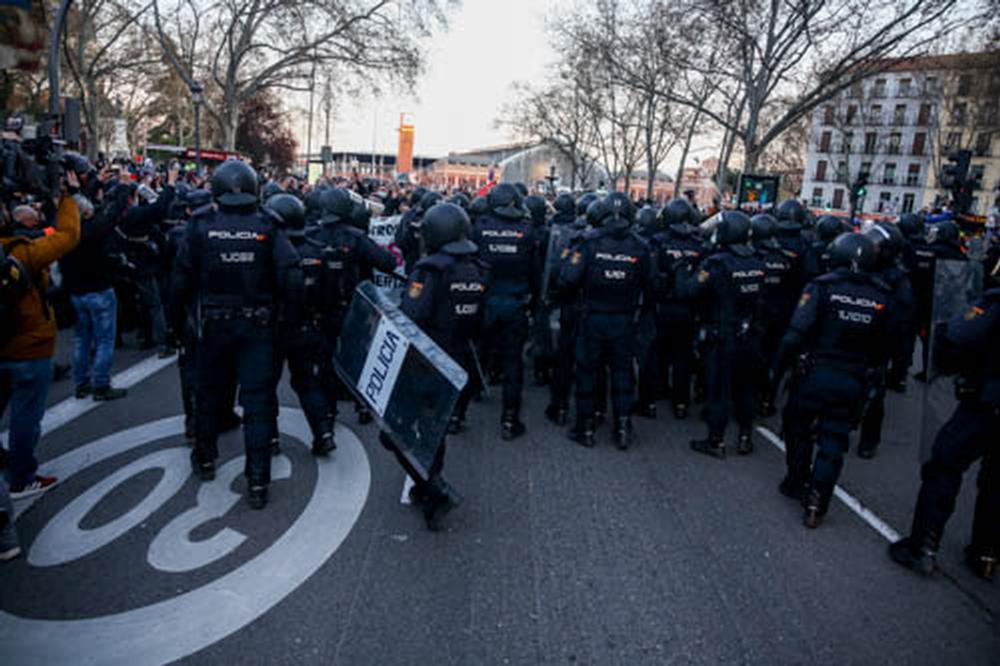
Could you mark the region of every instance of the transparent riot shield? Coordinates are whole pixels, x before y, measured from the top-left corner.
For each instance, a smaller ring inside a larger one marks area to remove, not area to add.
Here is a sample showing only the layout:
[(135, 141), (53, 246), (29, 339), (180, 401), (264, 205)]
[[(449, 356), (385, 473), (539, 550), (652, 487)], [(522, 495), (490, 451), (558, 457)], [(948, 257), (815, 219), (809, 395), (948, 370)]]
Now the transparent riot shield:
[(545, 262), (541, 288), (541, 296), (543, 303), (551, 302), (551, 291), (558, 277), (559, 266), (563, 250), (568, 246), (573, 235), (574, 230), (567, 225), (556, 224), (550, 226), (548, 241), (545, 256)]
[(929, 459), (935, 437), (945, 422), (949, 419), (957, 404), (954, 388), (954, 377), (943, 373), (940, 367), (938, 349), (942, 344), (940, 337), (944, 325), (949, 319), (962, 314), (980, 297), (982, 289), (982, 263), (975, 261), (937, 260), (934, 279), (931, 323), (928, 333), (930, 337), (927, 374), (922, 403), (921, 450), (921, 463)]
[(334, 358), (337, 373), (355, 397), (363, 401), (417, 473), (425, 480), (439, 447), (443, 444), (448, 421), (461, 391), (468, 380), (467, 373), (392, 303), (390, 297), (366, 280), (358, 286), (345, 318)]

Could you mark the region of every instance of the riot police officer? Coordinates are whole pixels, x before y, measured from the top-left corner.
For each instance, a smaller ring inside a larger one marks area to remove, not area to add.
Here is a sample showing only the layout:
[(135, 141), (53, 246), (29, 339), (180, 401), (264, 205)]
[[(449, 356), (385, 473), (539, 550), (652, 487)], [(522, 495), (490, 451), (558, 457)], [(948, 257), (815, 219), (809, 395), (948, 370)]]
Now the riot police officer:
[(590, 233), (560, 268), (560, 283), (564, 288), (581, 292), (583, 311), (577, 339), (577, 424), (570, 433), (570, 438), (587, 447), (594, 446), (595, 414), (595, 395), (599, 367), (609, 367), (614, 419), (614, 443), (620, 450), (628, 449), (633, 437), (631, 414), (634, 397), (634, 380), (633, 371), (636, 316), (642, 297), (650, 298), (653, 285), (652, 258), (648, 244), (630, 231), (634, 218), (634, 209), (626, 193), (612, 192), (602, 203), (608, 210), (600, 228)]
[[(869, 388), (872, 370), (881, 367), (887, 355), (891, 294), (887, 285), (871, 272), (876, 266), (875, 244), (862, 234), (850, 233), (839, 236), (830, 247), (831, 272), (811, 282), (803, 292), (777, 356), (772, 381), (776, 384), (794, 359), (798, 359), (789, 399), (783, 413), (783, 431), (785, 436), (787, 473), (779, 488), (784, 495), (803, 501), (805, 510), (804, 525), (816, 528), (827, 508), (842, 467), (850, 432), (856, 425)], [(815, 460), (811, 462), (814, 434), (818, 449)]]
[(661, 225), (665, 228), (654, 237), (653, 246), (657, 271), (660, 281), (657, 290), (657, 326), (660, 332), (659, 349), (660, 382), (669, 381), (673, 413), (676, 419), (686, 419), (691, 401), (691, 385), (694, 362), (694, 345), (696, 334), (696, 315), (694, 299), (683, 297), (675, 278), (680, 268), (697, 266), (705, 252), (696, 223), (698, 214), (686, 199), (678, 198), (670, 201), (660, 213)]
[(218, 209), (205, 209), (191, 220), (178, 254), (173, 280), (174, 321), (181, 325), (188, 306), (197, 301), (200, 335), (197, 358), (198, 380), (195, 446), (191, 464), (201, 480), (214, 479), (220, 414), (227, 386), (239, 380), (246, 452), (245, 470), (250, 507), (261, 510), (267, 503), (270, 473), (269, 437), (278, 406), (273, 389), (273, 338), (279, 303), (295, 303), (302, 285), (298, 255), (287, 238), (277, 228), (273, 218), (258, 209), (258, 179), (253, 169), (241, 161), (228, 161), (217, 168), (211, 180), (212, 193)]
[(553, 226), (566, 225), (572, 224), (576, 217), (576, 206), (572, 195), (565, 192), (558, 195), (553, 203), (553, 207), (555, 211), (551, 223)]
[[(265, 205), (282, 221), (286, 233), (301, 258), (300, 267), (303, 274), (303, 299), (296, 312), (286, 312), (281, 321), (274, 356), (274, 386), (276, 390), (284, 363), (288, 364), (292, 388), (296, 393), (313, 435), (312, 450), (314, 455), (325, 456), (335, 449), (333, 411), (329, 398), (336, 393), (335, 375), (332, 365), (332, 342), (323, 330), (324, 309), (329, 301), (324, 291), (336, 287), (328, 281), (325, 266), (327, 250), (321, 243), (305, 235), (305, 208), (301, 201), (293, 195), (281, 193), (270, 196)], [(276, 429), (272, 434), (272, 454), (277, 437)]]
[[(546, 417), (558, 426), (565, 426), (568, 420), (569, 395), (573, 382), (576, 353), (576, 335), (581, 312), (581, 300), (577, 290), (558, 289), (558, 273), (563, 262), (569, 259), (582, 241), (588, 229), (588, 220), (586, 216), (575, 216), (576, 206), (569, 195), (559, 195), (570, 200), (562, 199), (562, 220), (570, 219), (554, 228), (553, 233), (558, 233), (559, 244), (550, 250), (555, 256), (549, 256), (549, 293), (544, 295), (559, 309), (559, 333), (556, 346), (556, 360), (550, 389), (550, 402), (545, 411)], [(607, 210), (599, 201), (594, 211), (595, 218), (606, 214)]]
[[(638, 375), (638, 398), (633, 412), (638, 416), (655, 420), (657, 413), (656, 402), (660, 380), (659, 376), (661, 331), (658, 326), (655, 296), (641, 306), (636, 338)], [(650, 246), (655, 270), (657, 251), (656, 237), (663, 229), (662, 220), (653, 206), (644, 206), (636, 213), (635, 233)]]
[(930, 339), (930, 327), (933, 314), (934, 286), (938, 260), (966, 261), (967, 258), (961, 248), (958, 225), (951, 221), (944, 221), (934, 225), (928, 230), (925, 243), (912, 242), (914, 265), (911, 275), (912, 284), (917, 305), (917, 322), (918, 336), (921, 341), (922, 369), (915, 377), (920, 381), (926, 380)]
[[(477, 258), (477, 247), (468, 239), (469, 223), (467, 215), (458, 205), (441, 203), (429, 208), (423, 219), (421, 234), (429, 255), (415, 265), (402, 299), (401, 310), (472, 376), (475, 371), (472, 342), (478, 337), (482, 325), (488, 288), (489, 270), (485, 262)], [(458, 504), (458, 498), (441, 476), (446, 446), (442, 443), (429, 470), (429, 481), (424, 483), (416, 473), (410, 474), (415, 483), (412, 495), (422, 506), (429, 530), (437, 529), (443, 516)], [(472, 392), (470, 383), (466, 383), (450, 419), (448, 432), (455, 433), (461, 430)], [(407, 460), (397, 449), (393, 449), (405, 470), (411, 471)]]
[[(544, 298), (538, 298), (535, 303), (535, 308), (532, 314), (531, 341), (535, 385), (542, 386), (550, 384), (554, 360), (554, 349), (550, 322), (551, 308)], [(544, 265), (548, 265), (549, 232), (546, 225), (548, 216), (548, 205), (544, 197), (537, 195), (530, 195), (525, 198), (523, 203), (542, 252), (541, 259)]]
[(520, 418), (523, 383), (523, 352), (529, 329), (528, 312), (539, 294), (542, 263), (540, 243), (530, 224), (525, 218), (520, 195), (513, 185), (502, 183), (490, 190), (488, 197), (490, 212), (480, 217), (473, 228), (472, 239), (479, 249), (480, 256), (491, 268), (491, 289), (487, 300), (484, 339), (485, 347), (497, 355), (502, 368), (503, 384), (501, 435), (504, 440), (512, 440), (524, 434), (526, 429)]
[(876, 250), (876, 273), (891, 290), (892, 300), (889, 337), (890, 344), (887, 365), (876, 376), (877, 380), (861, 421), (861, 429), (857, 452), (862, 459), (870, 459), (874, 457), (881, 440), (881, 433), (884, 416), (884, 404), (886, 389), (891, 385), (895, 387), (904, 384), (914, 349), (913, 320), (915, 307), (912, 289), (908, 276), (898, 263), (905, 241), (897, 226), (887, 222), (876, 222), (864, 234), (874, 242)]
[(752, 224), (748, 216), (738, 211), (724, 211), (703, 225), (703, 232), (708, 234), (709, 244), (716, 249), (702, 261), (696, 273), (685, 268), (678, 277), (681, 284), (681, 297), (697, 297), (702, 319), (701, 342), (706, 380), (706, 402), (702, 415), (708, 427), (708, 437), (690, 442), (692, 450), (719, 458), (725, 458), (725, 430), (732, 414), (738, 425), (737, 453), (747, 454), (752, 451), (751, 431), (758, 380), (757, 376), (760, 341), (757, 316), (766, 273), (764, 263), (756, 257), (748, 244), (751, 234)]
[(808, 241), (802, 236), (807, 214), (806, 208), (798, 201), (793, 199), (782, 202), (776, 207), (774, 214), (777, 221), (778, 232), (776, 237), (779, 244), (791, 260), (793, 265), (791, 283), (796, 293), (800, 292), (805, 283), (804, 266), (805, 257), (808, 247)]
[(424, 188), (420, 187), (413, 192), (410, 199), (410, 208), (403, 215), (397, 228), (395, 239), (396, 244), (403, 256), (406, 270), (409, 271), (421, 256), (420, 232), (421, 218), (428, 208), (441, 198), (441, 194), (430, 192)]
[[(823, 215), (818, 218), (815, 227), (815, 240), (807, 244), (806, 252), (803, 261), (803, 278), (806, 283), (828, 272), (828, 246), (841, 234), (852, 230), (839, 218), (833, 215)], [(798, 297), (797, 293), (793, 298), (794, 307), (794, 299)]]
[(934, 442), (931, 458), (921, 469), (922, 482), (915, 509), (910, 534), (890, 546), (889, 553), (893, 560), (920, 573), (929, 574), (933, 572), (943, 531), (953, 511), (964, 473), (976, 461), (981, 459), (971, 541), (965, 551), (965, 562), (977, 576), (992, 581), (1000, 556), (1000, 453), (996, 445), (997, 433), (1000, 429), (1000, 357), (996, 344), (1000, 331), (1000, 291), (994, 266), (992, 289), (988, 289), (980, 302), (947, 322), (938, 338), (944, 343), (936, 355), (938, 364), (947, 371), (962, 375), (955, 381), (959, 403), (953, 415), (941, 429)]
[[(761, 344), (760, 365), (761, 372), (767, 371), (784, 333), (798, 297), (797, 286), (794, 281), (794, 264), (792, 256), (777, 242), (777, 222), (769, 213), (763, 213), (751, 217), (753, 244), (755, 252), (765, 265), (765, 276), (759, 311), (760, 315)], [(769, 416), (775, 414), (774, 396), (769, 393), (767, 382), (761, 382), (759, 408), (762, 415)]]

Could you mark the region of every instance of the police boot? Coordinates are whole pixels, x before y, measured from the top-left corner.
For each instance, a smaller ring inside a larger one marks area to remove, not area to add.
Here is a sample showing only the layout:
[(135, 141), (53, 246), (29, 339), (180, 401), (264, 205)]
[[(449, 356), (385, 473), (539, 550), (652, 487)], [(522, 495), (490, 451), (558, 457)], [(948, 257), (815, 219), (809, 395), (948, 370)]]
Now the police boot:
[(688, 415), (688, 406), (685, 404), (674, 404), (673, 408), (673, 412), (674, 416), (677, 420), (685, 420)]
[(699, 440), (692, 440), (690, 444), (691, 450), (720, 459), (724, 459), (726, 454), (724, 440), (722, 436), (709, 434), (707, 438)]
[(807, 483), (786, 475), (783, 480), (779, 483), (778, 489), (781, 494), (800, 503), (803, 503), (807, 489)]
[(267, 485), (251, 485), (248, 490), (248, 502), (251, 509), (258, 510), (264, 509), (268, 501), (268, 489)]
[(917, 538), (909, 536), (903, 538), (888, 546), (888, 552), (893, 561), (918, 573), (927, 576), (932, 574), (936, 567), (936, 560), (939, 544), (939, 538), (934, 534), (929, 534), (922, 538)]
[(595, 439), (594, 435), (595, 427), (594, 423), (592, 419), (585, 419), (569, 430), (568, 435), (569, 439), (587, 448), (592, 448), (595, 444)]
[(271, 456), (277, 456), (281, 454), (280, 440), (278, 436), (275, 436), (270, 439), (269, 444), (269, 451)]
[(215, 464), (213, 460), (205, 461), (200, 461), (196, 450), (192, 450), (190, 458), (193, 473), (202, 481), (211, 481), (215, 479)]
[(814, 486), (810, 486), (804, 496), (803, 503), (804, 508), (803, 521), (804, 526), (811, 529), (817, 528), (825, 515), (828, 507), (828, 497), (819, 489)]
[(373, 417), (370, 411), (365, 406), (358, 404), (356, 407), (356, 412), (359, 425), (367, 425), (373, 421)]
[(595, 430), (603, 425), (605, 418), (606, 414), (602, 411), (595, 411), (593, 421), (594, 419), (594, 426)]
[(632, 423), (629, 418), (625, 417), (616, 419), (615, 429), (613, 434), (614, 444), (618, 449), (623, 451), (628, 449), (633, 442), (634, 434)]
[(965, 562), (974, 575), (987, 581), (992, 581), (998, 566), (998, 558), (995, 552), (988, 549), (981, 549), (970, 543), (965, 549)]
[(738, 455), (747, 455), (752, 453), (754, 447), (752, 437), (752, 433), (748, 431), (743, 431), (738, 434), (736, 449)]
[(524, 424), (518, 420), (516, 413), (512, 411), (505, 411), (502, 417), (501, 424), (501, 438), (505, 441), (510, 441), (519, 437), (525, 434), (526, 428)]
[(326, 457), (337, 448), (332, 431), (326, 431), (314, 438), (312, 445), (312, 455), (320, 457)]
[(545, 415), (547, 419), (556, 425), (562, 427), (566, 425), (568, 421), (568, 410), (551, 403), (545, 410)]
[(656, 419), (657, 415), (657, 407), (655, 403), (649, 402), (651, 403), (637, 404), (634, 409), (634, 413), (639, 417), (651, 419)]
[(464, 418), (459, 415), (453, 414), (449, 419), (446, 433), (452, 435), (460, 433), (464, 428)]
[(428, 485), (426, 493), (426, 499), (423, 504), (423, 513), (428, 530), (437, 532), (441, 529), (444, 517), (452, 510), (461, 504), (461, 498), (448, 483), (439, 477), (435, 477)]

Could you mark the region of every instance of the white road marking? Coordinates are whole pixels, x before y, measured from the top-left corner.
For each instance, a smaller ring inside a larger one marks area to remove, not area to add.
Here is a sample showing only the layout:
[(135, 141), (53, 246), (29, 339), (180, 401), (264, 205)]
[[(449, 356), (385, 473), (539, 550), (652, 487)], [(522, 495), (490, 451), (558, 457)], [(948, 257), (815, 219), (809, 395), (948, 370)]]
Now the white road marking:
[[(313, 493), (302, 513), (273, 544), (234, 570), (192, 591), (142, 607), (104, 616), (63, 620), (28, 618), (0, 611), (0, 663), (17, 663), (30, 654), (32, 662), (50, 664), (161, 664), (177, 661), (215, 643), (256, 620), (312, 576), (341, 545), (361, 513), (369, 491), (371, 474), (365, 450), (355, 434), (340, 424), (336, 432), (338, 447), (335, 457), (316, 461), (318, 473)], [(113, 456), (141, 447), (158, 438), (182, 433), (183, 417), (175, 416), (121, 431), (79, 447), (46, 464), (47, 470), (64, 478)], [(280, 430), (308, 448), (312, 438), (306, 419), (300, 410), (281, 408)]]
[(410, 493), (411, 488), (415, 485), (413, 479), (406, 473), (404, 480), (403, 488), (400, 499), (400, 503), (407, 505), (411, 504)]
[[(856, 498), (838, 485), (834, 490), (834, 495), (839, 499), (850, 509), (854, 512), (872, 528), (890, 542), (894, 542), (900, 539), (901, 535), (894, 529), (879, 517), (867, 508)], [(766, 427), (759, 426), (755, 429), (766, 439), (777, 448), (783, 452), (785, 451), (785, 444), (779, 437)]]

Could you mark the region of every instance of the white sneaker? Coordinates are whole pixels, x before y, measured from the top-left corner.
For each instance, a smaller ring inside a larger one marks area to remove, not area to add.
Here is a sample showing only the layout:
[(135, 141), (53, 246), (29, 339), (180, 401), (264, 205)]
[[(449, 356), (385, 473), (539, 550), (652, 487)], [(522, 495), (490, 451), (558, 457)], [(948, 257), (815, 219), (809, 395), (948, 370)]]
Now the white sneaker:
[(57, 477), (36, 475), (32, 481), (23, 485), (13, 485), (9, 486), (9, 495), (12, 500), (18, 500), (33, 496), (44, 492), (55, 486), (57, 482)]
[(18, 557), (21, 553), (21, 549), (19, 546), (15, 546), (6, 550), (0, 551), (0, 562), (5, 562), (10, 561)]

